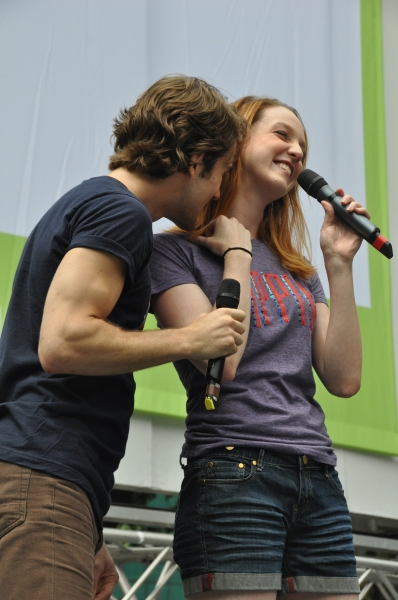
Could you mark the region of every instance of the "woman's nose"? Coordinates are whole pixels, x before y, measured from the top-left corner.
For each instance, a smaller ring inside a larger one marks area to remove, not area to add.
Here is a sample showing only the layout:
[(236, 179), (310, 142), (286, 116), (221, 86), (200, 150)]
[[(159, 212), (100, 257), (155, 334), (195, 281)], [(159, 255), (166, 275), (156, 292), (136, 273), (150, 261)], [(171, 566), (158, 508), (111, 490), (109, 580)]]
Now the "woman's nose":
[(293, 142), (295, 143), (292, 143), (289, 149), (289, 153), (290, 155), (295, 157), (297, 161), (298, 160), (302, 160), (304, 155), (303, 150), (299, 143), (297, 142)]

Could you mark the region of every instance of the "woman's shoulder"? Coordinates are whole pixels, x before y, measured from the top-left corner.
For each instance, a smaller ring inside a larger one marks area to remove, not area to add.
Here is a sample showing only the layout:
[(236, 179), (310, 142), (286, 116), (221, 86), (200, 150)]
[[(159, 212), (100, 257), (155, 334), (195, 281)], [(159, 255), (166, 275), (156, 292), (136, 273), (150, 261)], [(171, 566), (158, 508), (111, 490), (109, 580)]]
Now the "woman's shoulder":
[(190, 245), (189, 238), (188, 234), (182, 232), (164, 231), (165, 232), (154, 233), (154, 246), (160, 247), (163, 246), (176, 246), (187, 247)]
[(197, 262), (205, 261), (210, 258), (215, 258), (215, 255), (208, 249), (195, 243), (195, 239), (191, 234), (183, 232), (175, 232), (173, 230), (154, 234), (154, 251), (165, 253), (184, 255), (196, 263)]

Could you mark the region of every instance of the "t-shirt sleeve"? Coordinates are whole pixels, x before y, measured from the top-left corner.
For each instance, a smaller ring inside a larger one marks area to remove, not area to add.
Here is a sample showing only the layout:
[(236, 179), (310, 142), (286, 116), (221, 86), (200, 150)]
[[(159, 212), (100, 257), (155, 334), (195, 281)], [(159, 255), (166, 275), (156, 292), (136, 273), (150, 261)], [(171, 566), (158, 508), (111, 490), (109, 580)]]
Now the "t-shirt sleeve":
[(70, 240), (68, 250), (77, 247), (84, 247), (107, 252), (123, 260), (127, 266), (127, 286), (133, 285), (135, 276), (148, 262), (152, 246), (152, 225), (150, 217), (144, 206), (134, 197), (121, 194), (112, 194), (108, 193), (82, 204), (73, 215), (69, 222)]
[(311, 290), (315, 303), (323, 303), (327, 305), (327, 302), (322, 284), (318, 275), (319, 274), (316, 274), (312, 277), (310, 285), (311, 286)]
[(150, 262), (150, 266), (152, 282), (152, 294), (156, 294), (176, 286), (184, 284), (198, 284), (194, 274), (193, 253), (193, 246), (180, 235), (171, 233), (167, 234), (162, 233), (154, 235), (153, 250)]

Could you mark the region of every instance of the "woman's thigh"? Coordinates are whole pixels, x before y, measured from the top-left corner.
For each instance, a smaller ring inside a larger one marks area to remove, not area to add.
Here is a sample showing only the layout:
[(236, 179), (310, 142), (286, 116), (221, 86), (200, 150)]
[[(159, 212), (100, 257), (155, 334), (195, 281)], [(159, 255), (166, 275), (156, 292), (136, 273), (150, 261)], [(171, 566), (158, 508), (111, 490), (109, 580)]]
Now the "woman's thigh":
[(359, 587), (356, 570), (356, 563), (350, 516), (342, 487), (336, 470), (329, 466), (318, 467), (319, 463), (310, 460), (300, 471), (300, 494), (296, 503), (287, 535), (282, 572), (284, 593), (302, 593), (312, 599), (316, 593), (321, 598), (332, 598), (334, 594), (352, 595), (356, 596), (359, 592)]
[(93, 571), (95, 548), (99, 538), (90, 503), (85, 493), (76, 485), (40, 472), (8, 463), (0, 462), (0, 552), (2, 558), (0, 562), (0, 577), (2, 592), (7, 600), (84, 600), (91, 598), (93, 583)]

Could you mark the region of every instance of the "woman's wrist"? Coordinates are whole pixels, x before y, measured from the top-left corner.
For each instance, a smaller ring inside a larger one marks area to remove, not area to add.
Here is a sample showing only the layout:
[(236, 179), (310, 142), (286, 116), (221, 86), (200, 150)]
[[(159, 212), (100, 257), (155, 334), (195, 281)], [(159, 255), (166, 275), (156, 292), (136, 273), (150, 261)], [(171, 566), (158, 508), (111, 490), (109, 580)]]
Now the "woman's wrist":
[(335, 285), (342, 286), (344, 287), (348, 285), (349, 287), (353, 286), (353, 265), (352, 261), (332, 261), (325, 263), (325, 267), (329, 283), (330, 289)]
[(342, 257), (338, 255), (334, 254), (324, 255), (324, 260), (325, 268), (327, 272), (334, 272), (339, 273), (344, 272), (348, 272), (352, 271), (353, 265), (353, 257)]

